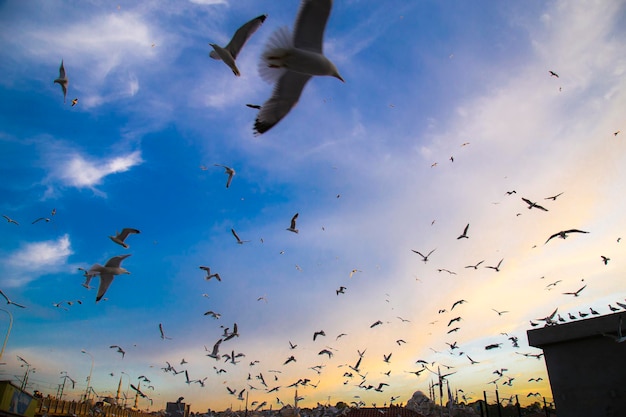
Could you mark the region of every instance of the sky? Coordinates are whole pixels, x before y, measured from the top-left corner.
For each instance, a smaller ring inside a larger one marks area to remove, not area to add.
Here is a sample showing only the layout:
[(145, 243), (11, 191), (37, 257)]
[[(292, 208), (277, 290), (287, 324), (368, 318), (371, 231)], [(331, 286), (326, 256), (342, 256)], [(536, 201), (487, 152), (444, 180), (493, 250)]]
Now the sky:
[[(17, 356), (30, 363), (28, 389), (54, 395), (67, 374), (64, 399), (79, 399), (90, 384), (99, 396), (115, 396), (119, 382), (132, 404), (136, 386), (151, 399), (139, 398), (140, 409), (159, 410), (182, 395), (193, 411), (245, 408), (237, 396), (243, 389), (251, 408), (293, 405), (297, 388), (301, 406), (343, 402), (384, 405), (405, 403), (417, 389), (426, 393), (439, 368), (454, 391), (461, 390), (471, 402), (487, 391), (489, 401), (517, 395), (522, 404), (538, 400), (530, 392), (552, 399), (544, 359), (528, 356), (542, 351), (528, 345), (526, 332), (556, 309), (564, 321), (581, 320), (580, 313), (610, 314), (609, 304), (625, 303), (626, 199), (626, 34), (624, 1), (540, 1), (506, 2), (341, 0), (334, 3), (324, 34), (324, 54), (335, 64), (346, 83), (332, 77), (312, 77), (292, 111), (266, 134), (252, 134), (257, 111), (245, 104), (264, 104), (274, 88), (258, 75), (261, 51), (274, 31), (294, 24), (300, 2), (201, 0), (173, 2), (5, 1), (0, 4), (0, 95), (0, 213), (20, 224), (0, 219), (0, 290), (20, 306), (5, 304), (0, 313), (0, 337), (8, 336), (0, 367), (1, 376), (19, 384), (27, 369)], [(238, 27), (263, 13), (268, 16), (237, 57), (240, 78), (223, 63), (209, 58), (210, 43), (226, 45)], [(132, 254), (121, 263), (131, 273), (117, 276), (100, 302), (96, 303), (98, 276), (85, 288), (82, 270), (122, 254)], [(237, 325), (238, 335), (220, 343), (219, 354), (245, 354), (234, 362), (206, 356)], [(108, 238), (126, 227), (141, 231), (126, 238), (127, 250)], [(69, 81), (66, 102), (56, 79), (62, 61)], [(551, 239), (551, 234), (570, 229), (585, 231)], [(237, 171), (227, 189), (224, 167)], [(298, 234), (286, 230), (296, 212)], [(203, 265), (222, 278), (207, 280)], [(522, 197), (547, 209), (530, 208)], [(230, 229), (247, 242), (238, 245)], [(493, 371), (507, 368), (500, 379)], [(459, 238), (468, 223), (467, 238)]]

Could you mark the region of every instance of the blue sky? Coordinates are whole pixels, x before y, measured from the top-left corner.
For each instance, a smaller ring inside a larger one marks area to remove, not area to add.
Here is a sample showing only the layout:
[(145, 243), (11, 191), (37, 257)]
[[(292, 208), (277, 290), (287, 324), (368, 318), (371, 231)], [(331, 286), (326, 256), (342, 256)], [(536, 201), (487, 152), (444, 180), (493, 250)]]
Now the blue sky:
[[(363, 400), (366, 404), (405, 403), (416, 389), (426, 391), (434, 375), (427, 371), (416, 377), (418, 358), (451, 368), (450, 384), (475, 400), (495, 388), (493, 370), (507, 367), (506, 376), (497, 382), (501, 397), (538, 391), (551, 398), (544, 361), (517, 354), (541, 352), (528, 346), (525, 331), (556, 308), (564, 318), (594, 309), (604, 315), (626, 296), (620, 277), (624, 275), (625, 198), (626, 60), (623, 1), (469, 2), (335, 1), (325, 32), (324, 50), (346, 81), (317, 76), (308, 82), (297, 106), (269, 132), (255, 137), (252, 129), (257, 112), (244, 104), (262, 104), (273, 92), (257, 71), (261, 51), (274, 29), (293, 25), (299, 2), (197, 1), (167, 4), (124, 2), (4, 2), (0, 5), (2, 93), (0, 133), (1, 213), (19, 222), (1, 224), (0, 289), (27, 309), (6, 305), (15, 320), (2, 360), (4, 377), (24, 376), (17, 354), (34, 366), (30, 388), (55, 395), (63, 370), (77, 382), (64, 396), (79, 399), (85, 387), (93, 356), (92, 384), (97, 394), (114, 396), (120, 377), (126, 389), (145, 374), (152, 382), (138, 406), (155, 410), (183, 395), (194, 411), (244, 407), (225, 387), (247, 391), (250, 403), (293, 403), (293, 382), (305, 377), (318, 387), (300, 385), (301, 405)], [(239, 78), (224, 63), (209, 58), (210, 41), (224, 46), (239, 26), (262, 13), (269, 16), (238, 56)], [(132, 274), (117, 277), (99, 304), (78, 270), (130, 252), (123, 264)], [(236, 322), (240, 336), (221, 343), (220, 353), (245, 353), (238, 365), (214, 360), (205, 352)], [(362, 378), (342, 376), (366, 348), (361, 367), (365, 384), (387, 383), (382, 393), (357, 387)], [(139, 228), (126, 250), (107, 238), (124, 227)], [(69, 79), (67, 102), (55, 80), (62, 59)], [(186, 384), (184, 376), (162, 371), (167, 362), (206, 384)], [(570, 228), (589, 232), (547, 242), (549, 235)], [(214, 163), (234, 167), (236, 174), (227, 190), (225, 172)], [(200, 265), (210, 266), (223, 279), (206, 281)], [(286, 230), (294, 213), (298, 213), (298, 235)], [(278, 392), (267, 393), (257, 377), (260, 373)], [(528, 209), (522, 196), (549, 210)], [(586, 286), (578, 298), (562, 294)], [(231, 227), (248, 243), (237, 245)], [(413, 250), (425, 253), (434, 250), (426, 263)], [(203, 315), (208, 309), (220, 313), (219, 320)], [(518, 349), (502, 333), (519, 337)], [(8, 327), (8, 315), (2, 313), (1, 333)], [(457, 239), (469, 222), (468, 239)], [(484, 345), (502, 343), (501, 348), (485, 351)], [(317, 353), (326, 348), (333, 352), (332, 359)], [(160, 339), (159, 322), (170, 339)], [(499, 272), (486, 268), (502, 261)], [(309, 368), (323, 364), (321, 375)], [(327, 333), (313, 342), (314, 331)], [(124, 358), (111, 345), (124, 347)], [(293, 354), (298, 361), (282, 365)], [(541, 384), (527, 381), (541, 375)], [(477, 269), (464, 268), (485, 260)], [(450, 311), (453, 302), (467, 300)]]

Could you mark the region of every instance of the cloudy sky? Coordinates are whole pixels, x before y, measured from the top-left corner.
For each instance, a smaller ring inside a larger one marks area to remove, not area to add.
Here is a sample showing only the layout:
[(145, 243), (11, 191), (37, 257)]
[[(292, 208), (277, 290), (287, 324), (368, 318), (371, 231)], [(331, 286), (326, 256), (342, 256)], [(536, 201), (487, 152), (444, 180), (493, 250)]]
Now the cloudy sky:
[[(523, 404), (532, 391), (552, 400), (544, 360), (523, 355), (542, 352), (528, 345), (526, 331), (556, 309), (564, 320), (625, 303), (626, 197), (626, 57), (625, 1), (421, 2), (353, 0), (335, 2), (325, 31), (324, 50), (346, 81), (317, 76), (308, 82), (296, 107), (267, 134), (253, 136), (256, 111), (245, 104), (264, 104), (273, 90), (257, 73), (262, 49), (276, 28), (293, 25), (299, 2), (198, 0), (176, 3), (7, 1), (1, 4), (0, 103), (0, 213), (20, 223), (0, 223), (0, 289), (19, 305), (2, 306), (0, 333), (14, 320), (0, 369), (4, 377), (18, 382), (25, 372), (18, 354), (36, 370), (29, 378), (29, 389), (55, 395), (66, 374), (77, 382), (74, 388), (66, 384), (64, 398), (77, 399), (84, 393), (93, 362), (91, 385), (98, 396), (115, 396), (119, 380), (130, 399), (137, 385), (153, 402), (140, 398), (138, 407), (156, 410), (183, 395), (194, 411), (245, 407), (228, 388), (267, 408), (293, 403), (296, 389), (303, 405), (358, 401), (370, 404), (405, 403), (416, 390), (426, 391), (439, 367), (453, 390), (462, 389), (471, 401), (497, 388), (502, 398), (517, 394)], [(237, 27), (262, 13), (269, 16), (237, 57), (241, 77), (209, 56), (210, 43), (227, 44)], [(122, 263), (132, 274), (117, 276), (101, 301), (96, 304), (97, 276), (86, 289), (81, 269), (123, 254), (133, 254)], [(234, 362), (205, 356), (237, 324), (239, 336), (221, 342), (219, 354), (245, 354)], [(128, 250), (108, 238), (127, 226), (141, 231), (127, 237)], [(66, 103), (57, 79), (62, 60), (69, 80)], [(236, 172), (228, 189), (224, 169), (214, 164), (231, 166)], [(585, 231), (549, 240), (550, 235), (570, 228)], [(222, 278), (207, 280), (201, 266), (208, 266)], [(285, 230), (296, 212), (298, 234)], [(230, 229), (248, 242), (238, 245)], [(522, 197), (543, 207), (530, 209)], [(351, 369), (364, 351), (358, 372)], [(508, 369), (499, 380), (493, 370)], [(457, 239), (468, 224), (467, 239)]]

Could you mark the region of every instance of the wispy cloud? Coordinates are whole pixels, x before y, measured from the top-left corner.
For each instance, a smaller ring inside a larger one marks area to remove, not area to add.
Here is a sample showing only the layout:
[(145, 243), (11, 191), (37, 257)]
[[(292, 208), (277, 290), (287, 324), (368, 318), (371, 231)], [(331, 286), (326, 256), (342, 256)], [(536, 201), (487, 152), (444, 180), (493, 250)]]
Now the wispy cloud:
[(98, 195), (106, 195), (95, 187), (101, 184), (107, 176), (114, 174), (126, 172), (135, 166), (139, 165), (143, 162), (140, 151), (135, 151), (114, 156), (98, 158), (84, 155), (75, 150), (57, 149), (53, 152), (52, 159), (54, 163), (51, 168), (51, 172), (45, 182), (49, 187), (47, 193), (49, 195), (55, 192), (55, 187), (59, 184), (66, 187), (85, 188), (91, 189)]
[(52, 240), (29, 243), (8, 256), (4, 256), (4, 265), (7, 271), (3, 275), (2, 284), (11, 287), (16, 287), (24, 285), (42, 275), (55, 273), (61, 271), (66, 264), (69, 256), (73, 253), (69, 236), (65, 234), (56, 240)]

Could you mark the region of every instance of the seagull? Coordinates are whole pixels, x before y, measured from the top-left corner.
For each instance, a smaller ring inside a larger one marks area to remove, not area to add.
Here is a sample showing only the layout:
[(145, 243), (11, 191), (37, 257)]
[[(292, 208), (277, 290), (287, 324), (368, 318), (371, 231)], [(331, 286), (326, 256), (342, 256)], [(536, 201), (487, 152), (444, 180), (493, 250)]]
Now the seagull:
[(553, 238), (558, 237), (565, 239), (567, 238), (569, 233), (589, 233), (589, 232), (576, 229), (568, 229), (570, 230), (561, 231), (554, 234), (549, 237), (544, 244), (545, 244)]
[(122, 354), (122, 358), (124, 358), (126, 352), (119, 346), (117, 345), (111, 345), (110, 348), (117, 348), (117, 352)]
[(44, 220), (46, 222), (50, 222), (50, 219), (45, 217), (39, 217), (39, 218), (35, 220), (30, 224), (34, 224), (42, 220)]
[(218, 353), (220, 345), (222, 341), (221, 337), (214, 345), (211, 353), (210, 353), (205, 356), (208, 356), (217, 360), (219, 360), (221, 357)]
[(423, 261), (426, 262), (428, 261), (428, 257), (437, 249), (433, 249), (426, 255), (424, 255), (418, 251), (414, 250), (411, 251), (421, 256)]
[(611, 259), (605, 256), (601, 255), (602, 263), (603, 261), (604, 265), (607, 265), (609, 260)]
[(540, 205), (527, 199), (522, 197), (522, 200), (528, 204), (528, 209), (536, 208), (544, 211), (548, 211), (549, 210)]
[(296, 227), (296, 221), (298, 217), (299, 213), (296, 213), (292, 218), (290, 224), (290, 225), (286, 230), (296, 233), (298, 233), (299, 232), (297, 228)]
[(216, 166), (224, 168), (225, 172), (228, 176), (226, 184), (226, 188), (229, 188), (231, 184), (233, 176), (236, 174), (235, 170), (232, 168), (224, 165), (218, 164), (214, 164), (214, 166)]
[(221, 315), (220, 313), (217, 313), (211, 310), (208, 311), (203, 314), (206, 316), (208, 315), (214, 318), (214, 319), (218, 319), (222, 316)]
[(114, 242), (120, 245), (126, 249), (130, 248), (129, 247), (125, 242), (126, 238), (131, 234), (139, 234), (140, 232), (139, 230), (131, 228), (125, 228), (119, 233), (118, 234), (117, 231), (115, 236), (109, 236), (110, 239)]
[(559, 78), (559, 75), (558, 74), (551, 70), (549, 70), (549, 74), (554, 77)]
[(238, 244), (242, 244), (248, 242), (250, 241), (248, 240), (244, 240), (242, 241), (237, 234), (234, 229), (231, 229), (231, 232), (236, 239)]
[(247, 107), (254, 109), (260, 110), (261, 108), (261, 106), (260, 105), (252, 104), (246, 104)]
[(67, 90), (69, 83), (69, 81), (66, 75), (63, 60), (62, 61), (59, 70), (59, 77), (53, 81), (55, 82), (53, 83), (58, 83), (61, 87), (63, 91), (64, 97), (64, 104), (66, 101)]
[(546, 200), (551, 200), (555, 201), (557, 198), (558, 197), (564, 193), (562, 192), (557, 194), (556, 195), (544, 198)]
[(450, 311), (452, 311), (456, 305), (459, 305), (464, 303), (467, 302), (466, 300), (462, 299), (460, 300), (459, 300), (453, 303), (452, 307), (451, 307)]
[(457, 239), (468, 238), (467, 234), (469, 226), (469, 222), (464, 229), (463, 233), (459, 236), (458, 235)]
[(254, 129), (255, 135), (260, 135), (268, 131), (287, 115), (297, 103), (305, 85), (312, 76), (332, 76), (344, 82), (337, 69), (333, 63), (323, 55), (322, 47), (325, 28), (332, 6), (332, 0), (302, 0), (295, 22), (293, 34), (286, 28), (281, 28), (272, 34), (262, 54), (259, 70), (261, 77), (267, 81), (274, 83), (274, 88), (271, 98), (264, 103), (255, 120)]
[(19, 225), (19, 223), (13, 219), (5, 215), (2, 216), (7, 220), (8, 223), (13, 223), (17, 225)]
[(503, 261), (503, 259), (502, 258), (496, 266), (487, 266), (484, 268), (488, 268), (493, 269), (497, 272), (501, 271), (500, 270), (499, 268), (501, 264)]
[(339, 295), (341, 292), (341, 294), (345, 294), (345, 291), (347, 288), (343, 286), (340, 286), (340, 288), (336, 290), (336, 294)]
[(479, 265), (483, 263), (484, 261), (485, 260), (481, 260), (481, 261), (474, 265), (469, 265), (464, 267), (467, 268), (473, 268), (477, 270)]
[(505, 313), (508, 313), (508, 311), (499, 311), (492, 308), (492, 310), (498, 314), (500, 316)]
[(210, 269), (210, 267), (206, 266), (199, 266), (199, 268), (205, 271), (206, 271), (206, 275), (205, 280), (207, 280), (207, 281), (213, 278), (215, 278), (219, 281), (221, 282), (221, 278), (219, 275), (219, 273), (215, 273), (211, 274)]
[(73, 108), (76, 104), (77, 106), (77, 104), (79, 100), (78, 98), (74, 98), (71, 103), (71, 105)]
[(578, 290), (574, 292), (570, 292), (562, 293), (565, 295), (573, 295), (574, 297), (578, 297), (581, 291), (585, 289), (587, 285), (585, 285)]
[(319, 336), (326, 336), (325, 332), (322, 330), (314, 332), (313, 339), (313, 341), (315, 341), (318, 335)]
[(159, 323), (159, 328), (161, 339), (166, 339), (171, 340), (171, 338), (166, 336), (165, 335), (163, 328), (162, 323)]
[(232, 71), (236, 76), (240, 76), (240, 72), (235, 63), (236, 59), (242, 48), (255, 31), (263, 24), (267, 17), (266, 13), (247, 22), (237, 30), (229, 43), (224, 48), (211, 42), (210, 45), (213, 49), (209, 54), (211, 58), (224, 61), (224, 63), (230, 67)]
[(132, 255), (128, 254), (113, 257), (108, 260), (104, 266), (96, 263), (88, 271), (89, 274), (100, 274), (100, 282), (96, 298), (96, 302), (100, 301), (113, 281), (114, 277), (121, 274), (130, 274), (130, 272), (124, 268), (120, 266), (122, 261)]
[(7, 302), (7, 304), (12, 304), (16, 306), (16, 307), (25, 308), (26, 308), (25, 306), (14, 302), (10, 300), (6, 294), (1, 290), (0, 291), (0, 296), (1, 294), (3, 298), (4, 297)]
[(369, 328), (372, 328), (379, 325), (383, 324), (384, 323), (380, 320), (378, 320), (369, 326), (371, 327)]

